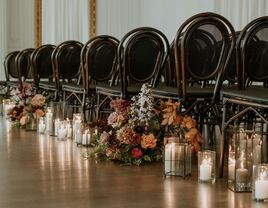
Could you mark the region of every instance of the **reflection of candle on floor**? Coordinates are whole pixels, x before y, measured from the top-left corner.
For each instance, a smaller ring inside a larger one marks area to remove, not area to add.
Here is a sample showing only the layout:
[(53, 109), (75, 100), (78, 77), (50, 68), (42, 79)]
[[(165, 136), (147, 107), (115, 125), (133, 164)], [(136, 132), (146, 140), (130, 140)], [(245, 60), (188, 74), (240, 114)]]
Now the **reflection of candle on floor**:
[(211, 180), (212, 172), (212, 167), (210, 163), (208, 158), (204, 159), (203, 159), (201, 164), (200, 167), (200, 172), (199, 179), (202, 180)]
[(260, 200), (267, 199), (268, 197), (268, 180), (265, 180), (265, 172), (261, 172), (259, 178), (259, 180), (256, 180), (255, 183), (255, 198)]

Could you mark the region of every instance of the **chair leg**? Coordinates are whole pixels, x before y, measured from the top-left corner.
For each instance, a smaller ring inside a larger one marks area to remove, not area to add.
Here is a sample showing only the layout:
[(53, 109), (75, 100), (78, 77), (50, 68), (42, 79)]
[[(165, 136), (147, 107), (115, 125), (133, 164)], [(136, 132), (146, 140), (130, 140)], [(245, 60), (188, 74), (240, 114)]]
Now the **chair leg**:
[(225, 126), (226, 110), (226, 106), (227, 104), (223, 106), (222, 122), (221, 133), (221, 137), (219, 143), (220, 141), (219, 148), (220, 148), (219, 153), (220, 153), (219, 158), (218, 165), (219, 163), (219, 177), (221, 178), (223, 177), (224, 165), (224, 159), (226, 146), (225, 135)]

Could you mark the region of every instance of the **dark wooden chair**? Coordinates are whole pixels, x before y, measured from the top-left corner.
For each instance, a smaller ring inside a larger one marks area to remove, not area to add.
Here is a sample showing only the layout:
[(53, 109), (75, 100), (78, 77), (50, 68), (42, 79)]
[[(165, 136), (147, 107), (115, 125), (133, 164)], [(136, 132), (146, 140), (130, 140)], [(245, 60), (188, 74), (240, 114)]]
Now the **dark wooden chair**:
[(42, 93), (43, 94), (47, 97), (49, 96), (49, 92), (54, 91), (55, 91), (55, 82), (53, 70), (52, 63), (51, 55), (54, 50), (57, 47), (54, 45), (47, 44), (41, 46), (36, 49), (35, 50), (32, 55), (32, 61), (34, 73), (35, 86), (38, 92)]
[(118, 70), (117, 51), (119, 43), (119, 40), (111, 36), (107, 35), (101, 35), (93, 38), (88, 41), (84, 46), (81, 53), (81, 57), (83, 68), (83, 81), (86, 94), (86, 98), (83, 103), (85, 110), (89, 110), (89, 116), (88, 116), (91, 121), (95, 118), (98, 119), (100, 116), (100, 114), (106, 114), (106, 108), (105, 104), (108, 103), (113, 96), (121, 96), (121, 89), (116, 80), (115, 80), (118, 75)]
[(5, 56), (4, 64), (6, 79), (7, 94), (9, 94), (10, 90), (15, 87), (19, 87), (17, 86), (21, 85), (21, 79), (17, 69), (15, 59), (16, 61), (16, 57), (19, 52), (20, 51), (15, 51), (8, 53), (6, 57)]
[(237, 42), (237, 47), (236, 52), (237, 58), (238, 80), (238, 84), (236, 88), (226, 88), (222, 89), (221, 94), (223, 102), (222, 129), (222, 136), (220, 146), (219, 175), (223, 177), (224, 157), (228, 150), (227, 146), (228, 140), (228, 129), (230, 125), (239, 126), (239, 125), (250, 126), (259, 125), (261, 130), (260, 134), (264, 139), (265, 145), (264, 143), (263, 159), (267, 162), (268, 158), (267, 151), (267, 133), (268, 121), (267, 117), (268, 101), (268, 90), (267, 86), (268, 80), (268, 72), (266, 68), (268, 67), (268, 18), (267, 16), (261, 17), (254, 20), (244, 27), (239, 36)]
[(193, 16), (184, 22), (178, 30), (174, 42), (174, 48), (177, 82), (180, 86), (179, 97), (182, 98), (182, 106), (184, 110), (184, 113), (192, 115), (197, 121), (204, 137), (206, 139), (203, 145), (203, 148), (211, 148), (215, 147), (215, 128), (221, 124), (221, 107), (220, 92), (225, 74), (235, 43), (235, 32), (230, 22), (222, 16), (214, 13), (202, 13)]
[[(75, 86), (79, 85), (81, 82), (81, 68), (80, 55), (83, 44), (77, 41), (73, 40), (70, 40), (60, 43), (54, 50), (51, 55), (52, 59), (53, 73), (54, 73), (55, 83), (54, 82), (55, 88), (55, 96), (54, 100), (64, 100), (63, 95), (63, 89), (67, 92), (72, 92), (75, 88)], [(69, 95), (64, 95), (67, 96)]]
[(169, 53), (169, 43), (165, 35), (160, 31), (154, 28), (148, 27), (140, 27), (142, 28), (137, 28), (127, 33), (122, 39), (119, 46), (118, 51), (119, 66), (120, 76), (122, 87), (122, 98), (128, 98), (139, 93), (142, 83), (149, 83), (152, 87), (152, 88), (156, 87), (165, 63)]

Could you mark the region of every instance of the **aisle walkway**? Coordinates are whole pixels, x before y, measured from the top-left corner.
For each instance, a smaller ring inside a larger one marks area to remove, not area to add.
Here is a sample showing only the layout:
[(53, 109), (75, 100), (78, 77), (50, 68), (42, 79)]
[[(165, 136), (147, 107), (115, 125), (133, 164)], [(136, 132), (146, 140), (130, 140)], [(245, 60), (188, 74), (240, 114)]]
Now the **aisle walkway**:
[(263, 208), (268, 206), (267, 204), (257, 204), (251, 200), (251, 194), (235, 194), (227, 189), (225, 180), (218, 181), (215, 185), (198, 184), (196, 177), (196, 173), (184, 180), (181, 178), (170, 178), (164, 179), (162, 173), (162, 164), (160, 163), (147, 166), (137, 167), (130, 167), (122, 166), (109, 162), (97, 162), (93, 159), (89, 160), (82, 159), (81, 154), (87, 150), (84, 148), (78, 148), (74, 145), (72, 140), (64, 141), (57, 141), (54, 137), (50, 137), (43, 135), (39, 135), (34, 132), (27, 132), (21, 129), (8, 129), (4, 119), (0, 117), (0, 208), (82, 208), (86, 207), (95, 208), (187, 208), (195, 207), (202, 208), (222, 208), (226, 207), (231, 208), (241, 208), (254, 207)]

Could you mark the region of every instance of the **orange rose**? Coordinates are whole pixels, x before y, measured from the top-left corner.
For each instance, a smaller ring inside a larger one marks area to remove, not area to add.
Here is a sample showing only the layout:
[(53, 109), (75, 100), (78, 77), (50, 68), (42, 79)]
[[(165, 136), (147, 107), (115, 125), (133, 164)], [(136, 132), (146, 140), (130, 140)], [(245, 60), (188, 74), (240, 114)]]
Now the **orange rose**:
[(141, 144), (142, 148), (146, 149), (148, 148), (152, 148), (156, 147), (156, 144), (157, 140), (153, 134), (148, 134), (150, 135), (143, 135), (141, 139)]
[(193, 118), (189, 116), (185, 116), (183, 119), (182, 124), (182, 126), (187, 128), (188, 129), (195, 128), (196, 126), (196, 122)]

